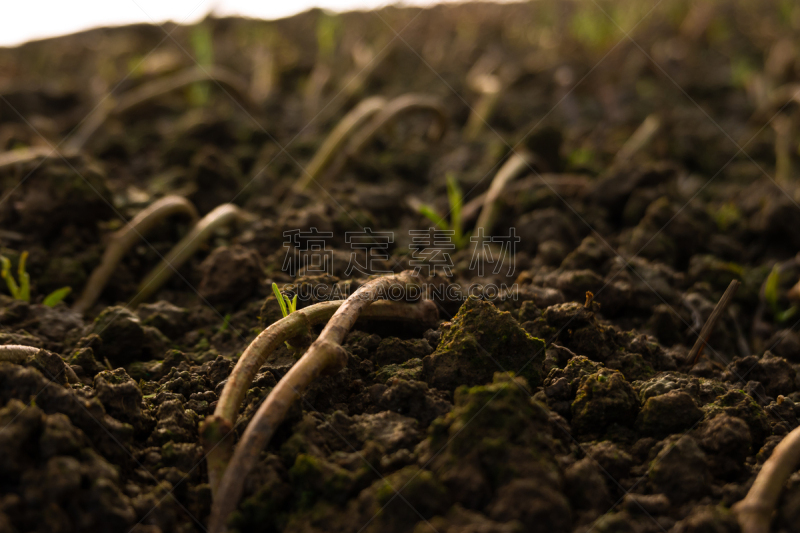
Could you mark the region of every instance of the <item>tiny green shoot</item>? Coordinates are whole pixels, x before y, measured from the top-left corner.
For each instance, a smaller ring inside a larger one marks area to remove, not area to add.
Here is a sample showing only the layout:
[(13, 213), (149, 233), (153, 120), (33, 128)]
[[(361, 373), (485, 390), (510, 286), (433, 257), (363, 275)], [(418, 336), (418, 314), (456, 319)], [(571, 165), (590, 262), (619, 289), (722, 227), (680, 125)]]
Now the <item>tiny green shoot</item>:
[(453, 230), (453, 242), (457, 250), (463, 249), (469, 242), (471, 236), (463, 233), (463, 229), (461, 215), (463, 204), (463, 194), (458, 182), (453, 173), (448, 173), (446, 177), (447, 185), (447, 193), (450, 210), (450, 224), (443, 217), (439, 216), (433, 208), (427, 205), (422, 205), (418, 208), (418, 212), (433, 222), (438, 228), (446, 231)]
[(764, 297), (772, 312), (776, 322), (781, 323), (785, 322), (793, 317), (796, 313), (798, 309), (796, 304), (785, 310), (781, 309), (779, 303), (779, 295), (780, 273), (777, 265), (775, 265), (766, 280), (764, 290)]
[(276, 283), (272, 282), (272, 288), (274, 293), (279, 304), (284, 318), (296, 310), (297, 298), (296, 294), (292, 299), (282, 294), (278, 287)]
[[(20, 255), (17, 272), (17, 277), (19, 281), (15, 280), (11, 270), (11, 263), (9, 259), (0, 255), (0, 275), (5, 281), (11, 295), (13, 299), (28, 302), (30, 301), (30, 277), (26, 270), (26, 263), (28, 256), (28, 252), (26, 251)], [(53, 307), (63, 300), (71, 291), (71, 287), (62, 287), (52, 292), (44, 298), (43, 304), (49, 307)]]

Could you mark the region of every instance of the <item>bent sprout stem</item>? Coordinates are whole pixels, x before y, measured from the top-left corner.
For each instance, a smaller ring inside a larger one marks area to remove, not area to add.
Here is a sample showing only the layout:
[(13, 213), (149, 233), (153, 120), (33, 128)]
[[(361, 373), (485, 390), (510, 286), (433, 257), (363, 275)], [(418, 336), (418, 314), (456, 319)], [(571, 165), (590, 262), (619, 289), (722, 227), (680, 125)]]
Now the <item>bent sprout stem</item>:
[(509, 183), (522, 172), (529, 168), (532, 157), (528, 152), (520, 150), (514, 152), (498, 171), (491, 183), (489, 188), (483, 201), (483, 206), (474, 230), (473, 235), (479, 236), (481, 228), (485, 234), (491, 231), (496, 220), (499, 207), (499, 200), (503, 192)]
[(198, 219), (196, 210), (189, 200), (180, 196), (171, 195), (158, 200), (139, 213), (127, 224), (113, 235), (109, 244), (105, 251), (100, 264), (93, 271), (79, 299), (73, 306), (73, 310), (82, 313), (87, 312), (99, 297), (102, 291), (116, 267), (128, 251), (158, 224), (172, 215), (179, 214), (187, 216), (193, 225)]
[(352, 158), (359, 154), (379, 130), (402, 114), (414, 111), (430, 111), (436, 116), (436, 128), (432, 129), (429, 136), (434, 142), (442, 138), (447, 129), (448, 121), (446, 111), (438, 98), (430, 95), (409, 93), (397, 97), (387, 103), (373, 119), (354, 135), (346, 150), (346, 156)]
[(296, 192), (304, 190), (313, 182), (317, 180), (336, 154), (356, 130), (383, 108), (386, 102), (384, 98), (376, 96), (363, 100), (344, 116), (325, 140), (307, 166), (305, 174), (297, 183), (295, 187)]
[(733, 505), (732, 509), (739, 523), (742, 533), (769, 533), (771, 520), (782, 490), (788, 479), (794, 472), (800, 462), (800, 428), (796, 428), (791, 432), (777, 445), (769, 459), (765, 462), (745, 498)]
[(446, 111), (439, 99), (431, 95), (408, 93), (395, 98), (384, 105), (374, 117), (359, 130), (355, 133), (345, 147), (330, 164), (327, 170), (320, 178), (318, 182), (322, 183), (330, 181), (342, 171), (349, 161), (358, 156), (378, 132), (382, 128), (402, 114), (415, 111), (425, 111), (432, 112), (436, 117), (436, 123), (429, 131), (429, 138), (434, 142), (439, 140), (443, 137), (448, 125), (448, 120)]
[(202, 244), (206, 242), (213, 232), (218, 228), (230, 223), (235, 219), (244, 217), (243, 212), (233, 204), (227, 203), (217, 207), (200, 220), (180, 242), (176, 244), (162, 260), (144, 279), (138, 287), (138, 294), (131, 300), (129, 307), (135, 307), (145, 301), (163, 285), (175, 271), (193, 255)]
[[(310, 332), (312, 326), (326, 322), (343, 304), (344, 300), (318, 303), (296, 311), (271, 325), (255, 338), (241, 356), (229, 377), (217, 403), (214, 414), (206, 418), (201, 429), (201, 435), (206, 452), (209, 480), (212, 490), (212, 494), (216, 495), (218, 484), (232, 454), (232, 439), (231, 432), (236, 422), (241, 405), (256, 374), (272, 352), (285, 342)], [(396, 302), (380, 300), (367, 307), (361, 315), (365, 318), (435, 325), (438, 315), (435, 304), (426, 300), (415, 303)]]
[[(317, 339), (308, 350), (273, 389), (257, 411), (238, 444), (228, 465), (219, 482), (212, 506), (209, 527), (210, 533), (221, 533), (225, 531), (227, 518), (235, 509), (241, 496), (245, 479), (291, 406), (319, 375), (335, 373), (346, 365), (347, 355), (341, 344), (363, 310), (380, 297), (395, 289), (415, 285), (419, 280), (412, 272), (406, 271), (399, 274), (374, 279), (366, 283), (346, 300), (340, 304)], [(236, 407), (241, 401), (242, 395), (241, 386), (247, 387), (247, 378), (263, 363), (255, 349), (248, 354), (249, 348), (240, 360), (241, 376), (236, 385), (227, 396), (224, 391), (217, 408), (225, 417), (235, 417)], [(288, 316), (281, 321), (297, 320), (292, 325), (292, 331), (299, 332), (308, 327), (308, 317), (297, 312)], [(280, 338), (274, 329), (269, 335), (267, 329), (260, 336), (263, 346), (276, 345)], [(420, 308), (427, 306), (423, 313), (428, 314), (435, 312), (435, 306), (420, 303)], [(324, 308), (325, 314), (333, 309), (332, 305)]]
[(239, 75), (223, 67), (210, 65), (204, 66), (197, 65), (180, 71), (172, 75), (150, 81), (123, 94), (115, 102), (111, 97), (95, 108), (67, 142), (65, 148), (67, 152), (77, 152), (84, 146), (89, 139), (111, 116), (120, 115), (133, 109), (146, 102), (184, 87), (203, 81), (212, 81), (222, 86), (231, 92), (242, 104), (246, 108), (252, 111), (258, 108), (257, 104), (250, 97), (247, 84)]

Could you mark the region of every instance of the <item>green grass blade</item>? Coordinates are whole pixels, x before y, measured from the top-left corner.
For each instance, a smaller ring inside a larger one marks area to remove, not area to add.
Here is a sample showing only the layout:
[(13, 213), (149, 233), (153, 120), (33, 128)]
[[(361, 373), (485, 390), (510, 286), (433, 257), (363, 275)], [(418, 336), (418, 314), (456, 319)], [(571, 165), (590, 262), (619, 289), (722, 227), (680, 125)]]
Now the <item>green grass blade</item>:
[(292, 300), (290, 306), (291, 312), (295, 312), (297, 309), (297, 300), (298, 296), (296, 293)]
[(443, 230), (448, 230), (449, 228), (447, 222), (434, 211), (431, 207), (426, 205), (419, 206), (419, 213), (423, 215), (431, 221), (436, 226)]
[(778, 302), (778, 290), (780, 279), (778, 267), (776, 264), (766, 279), (764, 296), (766, 301), (775, 315), (779, 313)]
[(18, 266), (19, 292), (19, 299), (27, 302), (30, 301), (30, 277), (26, 270), (26, 263), (28, 255), (27, 250), (21, 254)]
[(19, 288), (10, 271), (11, 265), (10, 260), (0, 255), (0, 264), (2, 264), (2, 270), (0, 271), (0, 275), (5, 281), (11, 295), (15, 299), (19, 299), (20, 292)]
[(72, 290), (71, 287), (66, 286), (58, 289), (52, 292), (43, 299), (43, 305), (50, 307), (54, 307), (70, 294)]
[(276, 283), (272, 282), (272, 288), (281, 309), (283, 317), (286, 317), (288, 314), (285, 301), (283, 296), (278, 287)]

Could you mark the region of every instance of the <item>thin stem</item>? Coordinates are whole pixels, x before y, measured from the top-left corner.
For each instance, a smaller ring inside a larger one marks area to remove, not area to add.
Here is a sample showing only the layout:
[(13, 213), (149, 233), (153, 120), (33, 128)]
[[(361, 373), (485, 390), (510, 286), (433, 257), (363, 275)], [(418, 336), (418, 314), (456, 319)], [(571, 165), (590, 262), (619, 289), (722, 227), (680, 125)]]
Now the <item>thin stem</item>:
[(145, 301), (161, 287), (178, 268), (182, 265), (204, 244), (217, 228), (231, 223), (235, 219), (245, 216), (240, 209), (233, 204), (222, 204), (214, 209), (199, 221), (195, 225), (185, 237), (178, 243), (173, 248), (162, 260), (160, 264), (151, 271), (140, 284), (138, 288), (138, 293), (128, 305), (134, 307)]
[(483, 229), (484, 234), (490, 232), (496, 220), (498, 211), (500, 207), (498, 200), (509, 183), (522, 172), (530, 168), (531, 155), (524, 151), (514, 152), (498, 171), (493, 180), (489, 188), (483, 201), (483, 206), (474, 230), (473, 235), (479, 235), (480, 230)]
[(61, 159), (62, 155), (54, 148), (36, 146), (13, 150), (0, 154), (0, 170), (19, 164), (23, 164), (37, 159), (41, 157), (51, 159)]
[(794, 473), (800, 461), (800, 428), (796, 428), (785, 437), (775, 448), (771, 456), (764, 464), (745, 498), (734, 505), (732, 509), (738, 520), (742, 533), (769, 533), (771, 520), (782, 490), (790, 476)]
[(691, 362), (691, 367), (696, 364), (712, 333), (718, 321), (728, 306), (731, 302), (741, 283), (737, 280), (732, 280), (715, 307), (704, 325), (696, 342), (688, 355), (687, 360)]
[[(343, 304), (344, 300), (317, 303), (299, 310), (272, 324), (254, 339), (241, 356), (229, 377), (217, 403), (214, 414), (206, 418), (201, 429), (208, 467), (209, 482), (212, 489), (212, 494), (216, 494), (219, 482), (232, 454), (232, 444), (231, 431), (236, 422), (241, 405), (256, 374), (272, 352), (283, 343), (309, 332), (312, 326), (326, 322)], [(387, 320), (435, 325), (438, 315), (435, 304), (427, 300), (415, 303), (396, 302), (380, 300), (363, 310), (362, 317), (379, 320)]]
[(299, 179), (295, 187), (296, 191), (301, 191), (306, 189), (308, 185), (319, 178), (322, 172), (330, 163), (333, 158), (355, 131), (382, 109), (387, 102), (384, 98), (376, 96), (363, 100), (345, 115), (325, 140), (307, 166), (305, 174)]
[(480, 99), (471, 112), (464, 128), (464, 136), (467, 140), (472, 141), (476, 140), (490, 119), (498, 101), (502, 90), (502, 84), (498, 76), (491, 74), (485, 74), (476, 78), (475, 83), (481, 95)]
[(661, 121), (657, 114), (650, 114), (645, 119), (615, 155), (614, 164), (617, 165), (627, 162), (637, 153), (649, 144), (661, 127)]
[(387, 103), (370, 121), (354, 134), (345, 148), (341, 150), (318, 181), (320, 183), (328, 182), (341, 173), (349, 161), (357, 157), (381, 129), (404, 113), (416, 111), (426, 111), (431, 112), (436, 116), (436, 121), (429, 130), (428, 137), (432, 142), (436, 142), (442, 138), (448, 126), (447, 112), (437, 97), (429, 95), (409, 93), (395, 98)]
[(0, 348), (0, 361), (16, 364), (21, 364), (25, 362), (29, 356), (32, 356), (39, 352), (40, 348), (22, 345), (2, 345)]
[(198, 216), (196, 210), (189, 200), (180, 196), (172, 195), (158, 200), (139, 213), (127, 224), (113, 235), (100, 263), (93, 271), (78, 301), (74, 305), (72, 309), (80, 313), (86, 313), (99, 297), (102, 291), (115, 269), (126, 253), (157, 225), (169, 217), (178, 214), (187, 216), (190, 220), (192, 225), (196, 223)]
[(71, 138), (65, 143), (65, 151), (70, 152), (76, 152), (82, 149), (91, 136), (112, 116), (119, 115), (134, 109), (142, 104), (174, 91), (202, 81), (213, 81), (227, 89), (249, 110), (257, 110), (258, 106), (249, 95), (247, 84), (239, 75), (223, 67), (210, 65), (204, 66), (197, 65), (177, 72), (172, 75), (145, 83), (123, 94), (115, 101), (110, 98), (93, 110)]
[(221, 533), (226, 531), (226, 521), (231, 512), (235, 510), (241, 496), (245, 478), (256, 462), (261, 451), (267, 444), (293, 403), (316, 378), (323, 374), (334, 374), (346, 365), (347, 355), (341, 344), (363, 310), (381, 296), (392, 290), (414, 284), (417, 278), (410, 271), (401, 274), (377, 278), (366, 283), (341, 304), (317, 339), (303, 356), (274, 388), (259, 408), (238, 444), (231, 460), (220, 481), (216, 497), (213, 502), (209, 525), (210, 533)]

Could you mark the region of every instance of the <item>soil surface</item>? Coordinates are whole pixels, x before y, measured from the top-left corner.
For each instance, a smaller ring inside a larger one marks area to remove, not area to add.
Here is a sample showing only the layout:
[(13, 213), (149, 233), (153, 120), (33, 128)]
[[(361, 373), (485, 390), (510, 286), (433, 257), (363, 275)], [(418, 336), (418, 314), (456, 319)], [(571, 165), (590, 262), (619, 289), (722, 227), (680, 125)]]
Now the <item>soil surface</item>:
[[(788, 292), (800, 275), (800, 222), (796, 106), (792, 99), (800, 72), (800, 7), (790, 2), (542, 2), (406, 8), (332, 16), (316, 10), (275, 22), (210, 18), (193, 27), (144, 25), (100, 30), (0, 50), (0, 152), (61, 146), (96, 106), (116, 101), (132, 89), (195, 65), (222, 65), (243, 78), (253, 105), (243, 105), (213, 82), (196, 83), (109, 118), (79, 151), (0, 167), (0, 253), (15, 265), (27, 250), (31, 302), (0, 296), (0, 343), (42, 348), (22, 364), (0, 363), (0, 532), (205, 532), (212, 499), (197, 425), (212, 412), (234, 363), (258, 332), (281, 317), (271, 282), (290, 295), (321, 284), (344, 295), (377, 270), (399, 271), (415, 264), (410, 232), (432, 226), (409, 198), (421, 199), (443, 214), (448, 212), (447, 175), (454, 175), (464, 194), (464, 229), (472, 231), (482, 195), (513, 150), (531, 153), (531, 167), (509, 185), (490, 235), (518, 235), (513, 267), (477, 274), (469, 247), (450, 251), (450, 275), (438, 273), (438, 284), (515, 286), (493, 298), (438, 298), (441, 321), (435, 329), (360, 321), (347, 339), (348, 367), (316, 381), (293, 408), (246, 480), (244, 498), (229, 522), (230, 530), (282, 532), (421, 532), (734, 533), (740, 530), (729, 508), (743, 497), (778, 442), (800, 424), (800, 334)], [(171, 216), (124, 256), (96, 304), (84, 316), (71, 310), (116, 229), (167, 193), (186, 196), (202, 215), (229, 201), (253, 216), (219, 230), (147, 303), (127, 309), (142, 279), (189, 229), (185, 217)], [(291, 188), (337, 121), (367, 95), (391, 98), (410, 92), (439, 97), (450, 125), (440, 142), (429, 141), (430, 114), (410, 111), (382, 130), (330, 180), (297, 194)], [(329, 232), (330, 273), (285, 272), (286, 230)], [(351, 249), (346, 234), (367, 228), (394, 233), (387, 260), (366, 273), (348, 272)], [(263, 366), (247, 394), (235, 432), (240, 435), (262, 401), (297, 359), (283, 346)], [(696, 365), (686, 358), (701, 328), (732, 278), (743, 283)], [(795, 532), (800, 518), (800, 474), (794, 474), (782, 494), (772, 531)], [(74, 291), (55, 308), (43, 304), (44, 296), (65, 285)], [(482, 108), (486, 79), (501, 87), (494, 109)], [(471, 109), (484, 109), (487, 124), (469, 130)]]

